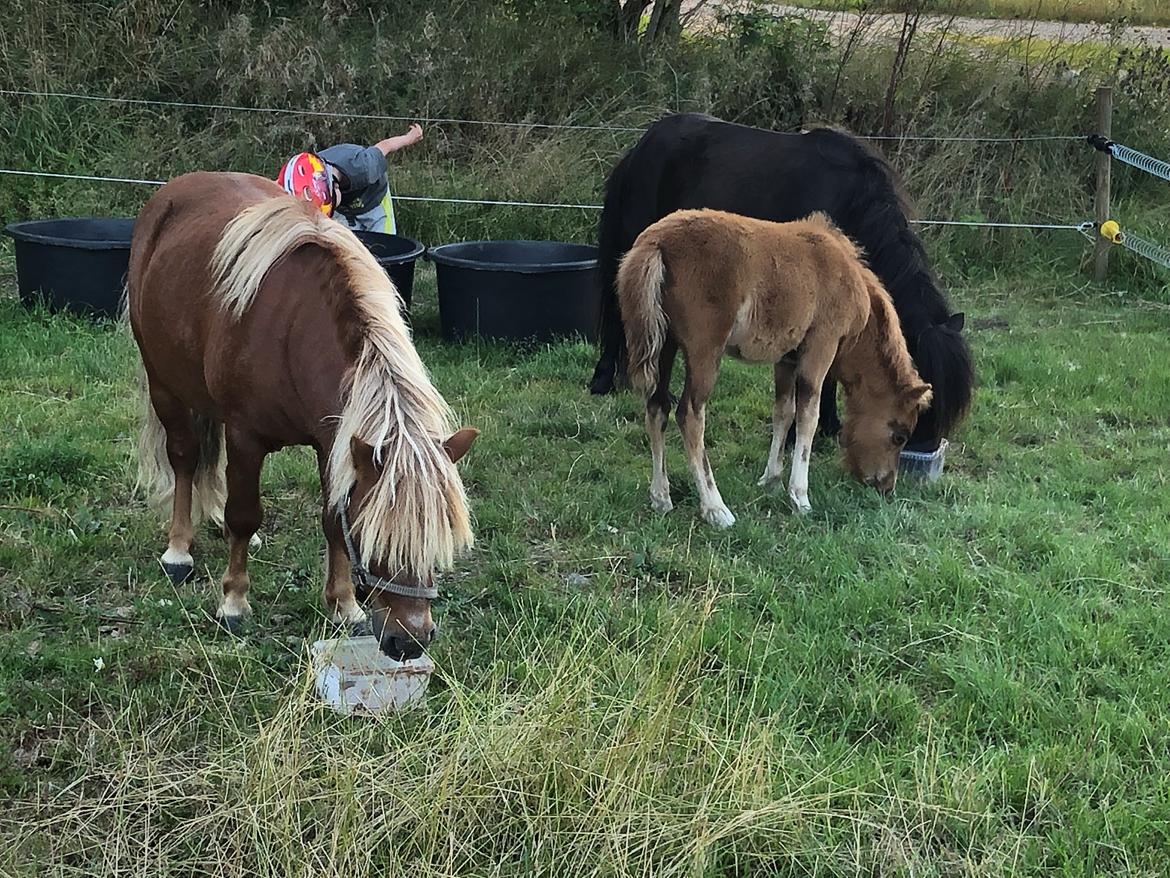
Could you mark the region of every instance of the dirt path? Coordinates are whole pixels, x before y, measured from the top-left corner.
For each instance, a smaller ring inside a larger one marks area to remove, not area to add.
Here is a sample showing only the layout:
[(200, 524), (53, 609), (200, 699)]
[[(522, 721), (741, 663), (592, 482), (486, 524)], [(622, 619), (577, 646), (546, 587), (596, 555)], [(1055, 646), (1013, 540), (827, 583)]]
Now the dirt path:
[[(939, 15), (929, 15), (922, 18), (919, 27), (920, 31), (936, 31), (946, 30), (966, 35), (1010, 39), (1032, 38), (1072, 43), (1087, 42), (1109, 42), (1114, 39), (1123, 44), (1146, 45), (1170, 49), (1170, 27), (1132, 26), (1114, 29), (1102, 24), (1010, 19), (988, 19)], [(835, 33), (851, 33), (857, 25), (860, 15), (854, 12), (818, 10), (780, 4), (770, 4), (769, 8), (780, 14), (797, 15), (826, 22)], [(901, 15), (869, 13), (864, 15), (866, 33), (896, 36), (900, 33), (903, 19)], [(725, 2), (714, 1), (723, 7), (734, 8), (738, 5), (732, 0)], [(684, 4), (684, 9), (695, 4), (693, 0)]]

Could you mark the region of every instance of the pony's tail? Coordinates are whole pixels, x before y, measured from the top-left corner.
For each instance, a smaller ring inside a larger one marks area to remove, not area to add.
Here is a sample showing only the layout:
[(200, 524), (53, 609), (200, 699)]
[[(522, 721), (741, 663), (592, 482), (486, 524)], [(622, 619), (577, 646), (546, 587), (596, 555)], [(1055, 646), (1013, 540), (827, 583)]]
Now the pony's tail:
[(617, 276), (617, 290), (628, 349), (630, 382), (633, 389), (647, 396), (653, 393), (658, 383), (659, 361), (667, 330), (667, 320), (662, 304), (663, 288), (666, 282), (666, 267), (659, 245), (648, 242), (638, 242), (622, 259)]
[[(193, 414), (194, 424), (199, 443), (198, 461), (193, 481), (191, 517), (193, 524), (197, 524), (205, 517), (222, 526), (227, 493), (225, 440), (223, 424), (199, 414)], [(151, 505), (164, 512), (173, 500), (176, 479), (166, 450), (166, 432), (151, 403), (145, 371), (140, 366), (139, 383), (141, 403), (141, 424), (138, 447), (138, 469), (137, 488), (145, 493)]]
[(606, 182), (603, 206), (598, 228), (598, 281), (600, 285), (600, 302), (598, 329), (601, 351), (590, 385), (591, 394), (604, 394), (616, 390), (626, 375), (627, 354), (616, 290), (616, 278), (623, 253), (633, 241), (623, 241), (622, 229), (627, 219), (623, 209), (624, 191), (629, 184), (630, 170), (637, 147), (635, 146), (625, 153), (614, 168)]

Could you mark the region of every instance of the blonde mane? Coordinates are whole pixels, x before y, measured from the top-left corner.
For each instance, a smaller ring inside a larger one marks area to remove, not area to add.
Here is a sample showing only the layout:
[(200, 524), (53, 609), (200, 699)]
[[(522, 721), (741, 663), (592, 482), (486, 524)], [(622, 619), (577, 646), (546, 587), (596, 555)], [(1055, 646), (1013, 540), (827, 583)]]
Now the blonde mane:
[(354, 437), (372, 446), (380, 474), (353, 525), (362, 562), (382, 561), (394, 572), (405, 569), (423, 578), (452, 564), (456, 554), (473, 543), (463, 482), (441, 443), (454, 431), (452, 411), (431, 381), (402, 318), (396, 288), (370, 253), (342, 224), (307, 210), (294, 198), (277, 196), (248, 207), (227, 224), (211, 259), (215, 289), (225, 309), (237, 319), (248, 311), (272, 265), (305, 244), (316, 244), (332, 254), (343, 272), (352, 309), (361, 324), (362, 347), (342, 389), (343, 402), (328, 463), (329, 504), (336, 510), (347, 504), (357, 476), (350, 445)]

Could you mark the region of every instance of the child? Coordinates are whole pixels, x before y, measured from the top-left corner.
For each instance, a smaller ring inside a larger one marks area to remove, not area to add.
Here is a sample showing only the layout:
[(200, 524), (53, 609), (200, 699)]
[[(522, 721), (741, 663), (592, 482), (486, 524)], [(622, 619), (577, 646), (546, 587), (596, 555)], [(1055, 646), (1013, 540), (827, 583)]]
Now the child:
[[(396, 234), (396, 226), (387, 176), (387, 159), (390, 154), (422, 140), (423, 132), (419, 124), (412, 124), (406, 133), (385, 139), (370, 147), (346, 143), (329, 147), (316, 154), (302, 152), (282, 168), (278, 180), (287, 191), (318, 204), (322, 211), (334, 217), (352, 229)], [(319, 184), (309, 185), (308, 180), (315, 175), (318, 156), (328, 169), (330, 192), (322, 192)]]

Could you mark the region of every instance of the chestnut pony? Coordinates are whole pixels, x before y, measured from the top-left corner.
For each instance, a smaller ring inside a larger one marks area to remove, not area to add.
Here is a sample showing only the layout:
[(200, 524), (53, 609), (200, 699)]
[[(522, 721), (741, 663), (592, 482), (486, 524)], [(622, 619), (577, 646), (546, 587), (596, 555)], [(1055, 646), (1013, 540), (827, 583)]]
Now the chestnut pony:
[(796, 439), (788, 490), (797, 512), (808, 512), (808, 460), (818, 419), (822, 387), (830, 375), (842, 384), (845, 395), (845, 418), (840, 436), (846, 465), (858, 479), (887, 495), (895, 487), (899, 455), (931, 397), (931, 386), (921, 380), (910, 358), (891, 299), (874, 273), (862, 261), (859, 249), (819, 212), (799, 222), (775, 223), (713, 210), (674, 211), (642, 232), (622, 261), (617, 278), (617, 292), (629, 353), (629, 375), (632, 386), (647, 397), (645, 424), (652, 450), (651, 505), (663, 513), (672, 508), (664, 456), (664, 438), (670, 404), (670, 377), (677, 350), (682, 349), (687, 372), (677, 415), (705, 522), (728, 528), (736, 520), (721, 498), (704, 447), (705, 405), (714, 387), (723, 354), (774, 366), (775, 390), (772, 444), (760, 485), (767, 486), (782, 478), (782, 455), (787, 434), (795, 416)]
[[(360, 629), (372, 627), (384, 653), (397, 659), (417, 657), (437, 633), (431, 615), (435, 573), (473, 542), (464, 488), (454, 465), (478, 435), (474, 429), (452, 430), (452, 412), (432, 382), (412, 343), (393, 284), (353, 233), (261, 177), (232, 173), (193, 173), (176, 178), (158, 191), (143, 208), (134, 225), (128, 277), (127, 312), (143, 363), (144, 418), (140, 441), (140, 480), (159, 501), (172, 503), (169, 542), (161, 563), (174, 582), (192, 575), (194, 528), (202, 514), (222, 523), (230, 552), (216, 618), (231, 631), (249, 614), (248, 546), (261, 524), (260, 475), (265, 455), (286, 446), (309, 445), (316, 451), (323, 496), (322, 524), (327, 542), (324, 600), (336, 621)], [(367, 600), (371, 619), (357, 602)]]

